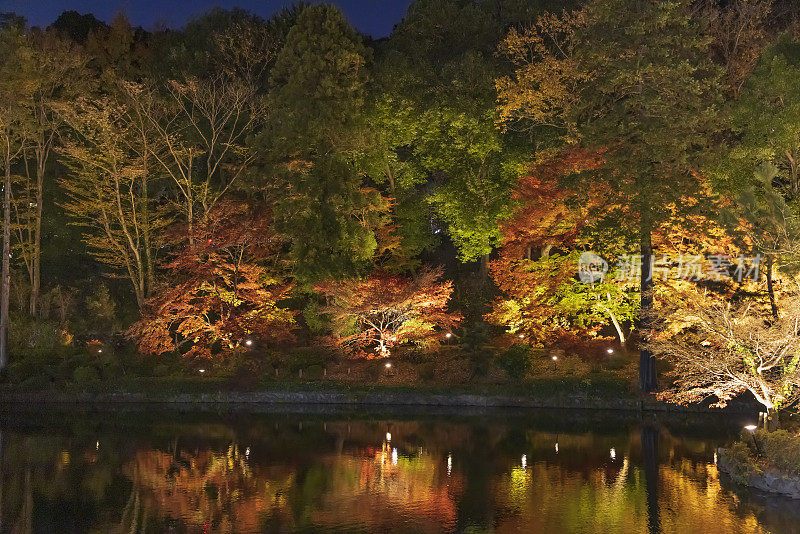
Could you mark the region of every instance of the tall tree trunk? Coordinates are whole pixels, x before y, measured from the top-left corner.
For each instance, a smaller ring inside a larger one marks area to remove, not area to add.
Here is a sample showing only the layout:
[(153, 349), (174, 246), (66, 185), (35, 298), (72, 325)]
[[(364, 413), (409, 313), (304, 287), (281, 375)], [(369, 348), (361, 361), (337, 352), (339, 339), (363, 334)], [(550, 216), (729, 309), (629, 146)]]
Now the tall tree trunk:
[(10, 141), (8, 139), (6, 149), (4, 183), (3, 214), (3, 245), (2, 274), (0, 274), (0, 370), (4, 370), (8, 362), (7, 343), (9, 320), (10, 278), (10, 254), (11, 222), (10, 218), (11, 206), (11, 150)]
[(32, 260), (32, 271), (29, 312), (31, 317), (36, 317), (38, 310), (38, 306), (41, 283), (41, 232), (43, 212), (43, 187), (45, 167), (45, 163), (40, 156), (37, 166), (36, 199), (36, 205), (34, 229)]
[(489, 263), (490, 255), (486, 254), (481, 257), (481, 278), (484, 283), (488, 283), (489, 273)]
[(651, 321), (654, 297), (653, 292), (652, 261), (652, 230), (648, 220), (643, 220), (641, 227), (640, 241), (641, 249), (641, 302), (640, 333), (642, 345), (640, 349), (639, 382), (641, 392), (648, 394), (655, 392), (657, 388), (655, 361), (654, 354), (645, 347), (651, 332)]
[(780, 427), (780, 419), (778, 411), (774, 408), (769, 407), (771, 408), (767, 408), (767, 412), (760, 412), (759, 417), (759, 427), (768, 432), (777, 431)]
[(144, 293), (145, 297), (149, 298), (152, 294), (154, 283), (154, 273), (150, 229), (149, 197), (146, 174), (142, 178), (142, 197), (141, 201), (142, 207), (142, 223), (143, 241), (145, 252), (146, 287)]
[(773, 279), (772, 275), (773, 267), (773, 256), (769, 253), (766, 258), (766, 273), (767, 287), (770, 303), (772, 316), (776, 321), (778, 318), (778, 311), (775, 298), (774, 291)]

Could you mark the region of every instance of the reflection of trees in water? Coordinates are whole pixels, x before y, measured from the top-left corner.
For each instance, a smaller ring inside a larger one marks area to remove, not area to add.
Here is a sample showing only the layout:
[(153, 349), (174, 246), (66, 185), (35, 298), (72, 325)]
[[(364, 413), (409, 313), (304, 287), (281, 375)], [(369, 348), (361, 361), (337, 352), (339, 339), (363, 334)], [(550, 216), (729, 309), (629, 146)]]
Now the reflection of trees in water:
[(147, 528), (150, 516), (158, 524), (167, 525), (175, 522), (190, 531), (239, 532), (255, 531), (268, 507), (263, 487), (248, 465), (244, 454), (235, 444), (222, 451), (207, 450), (162, 452), (158, 450), (139, 450), (123, 470), (132, 481), (133, 489), (122, 515), (121, 528), (127, 531), (139, 531)]
[[(498, 478), (490, 493), (496, 495), (500, 518), (496, 523), (496, 533), (525, 531), (530, 533), (577, 532), (604, 534), (608, 532), (701, 532), (705, 534), (755, 533), (771, 531), (760, 525), (752, 508), (734, 499), (719, 486), (716, 466), (682, 456), (698, 444), (677, 440), (668, 435), (659, 436), (656, 429), (644, 427), (638, 441), (617, 438), (617, 443), (629, 443), (615, 451), (616, 459), (613, 461), (605, 447), (606, 458), (598, 463), (594, 457), (586, 470), (582, 459), (597, 449), (596, 436), (538, 435), (535, 443), (559, 441), (560, 452), (528, 464), (527, 470), (516, 464)], [(595, 450), (581, 447), (582, 438), (595, 444)]]
[[(464, 423), (448, 421), (343, 421), (300, 424), (283, 420), (235, 428), (223, 425), (181, 427), (181, 440), (165, 439), (166, 422), (158, 438), (126, 435), (97, 439), (8, 433), (3, 436), (0, 506), (1, 532), (55, 532), (56, 510), (76, 517), (57, 517), (70, 527), (59, 531), (102, 532), (272, 532), (334, 529), (349, 531), (386, 532), (401, 530), (420, 532), (459, 531), (534, 532), (648, 532), (660, 525), (663, 531), (730, 532), (759, 532), (757, 517), (773, 530), (792, 532), (786, 513), (736, 497), (720, 487), (715, 467), (709, 464), (715, 444), (709, 440), (672, 437), (668, 432), (630, 427), (604, 434), (593, 432), (540, 432), (531, 425), (491, 421)], [(609, 449), (615, 448), (616, 459), (610, 459)], [(525, 468), (520, 464), (523, 453), (527, 459)]]

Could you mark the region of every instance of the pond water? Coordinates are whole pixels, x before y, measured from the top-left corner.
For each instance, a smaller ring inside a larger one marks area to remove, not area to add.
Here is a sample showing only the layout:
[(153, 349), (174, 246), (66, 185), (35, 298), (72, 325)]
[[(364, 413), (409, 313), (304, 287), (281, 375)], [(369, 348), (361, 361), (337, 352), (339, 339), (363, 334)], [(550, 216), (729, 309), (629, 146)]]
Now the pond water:
[(703, 416), (659, 417), (576, 411), (474, 412), (469, 411), (362, 413), (325, 411), (275, 414), (232, 411), (223, 413), (162, 413), (152, 410), (87, 413), (5, 412), (1, 418), (0, 531), (20, 533), (116, 532), (135, 533), (277, 532), (408, 533), (447, 532), (481, 533), (701, 533), (800, 532), (800, 503), (739, 490), (719, 475), (715, 463), (715, 450), (734, 439), (747, 419)]

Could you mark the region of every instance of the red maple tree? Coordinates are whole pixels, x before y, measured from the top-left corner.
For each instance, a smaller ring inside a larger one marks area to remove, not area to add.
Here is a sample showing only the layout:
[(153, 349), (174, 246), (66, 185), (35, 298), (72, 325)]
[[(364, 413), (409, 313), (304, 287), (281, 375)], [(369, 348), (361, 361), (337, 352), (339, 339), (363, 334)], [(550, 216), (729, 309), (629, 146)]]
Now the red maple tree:
[[(438, 343), (457, 325), (461, 318), (459, 314), (448, 312), (447, 307), (453, 288), (451, 281), (441, 281), (443, 273), (441, 268), (424, 268), (414, 277), (384, 272), (377, 272), (363, 280), (349, 280), (319, 284), (315, 289), (328, 299), (329, 304), (321, 310), (333, 320), (335, 343), (354, 355), (368, 357), (387, 357), (395, 346), (408, 343), (429, 346)], [(374, 351), (371, 355), (366, 349), (374, 345)]]
[[(490, 264), (491, 275), (503, 295), (493, 303), (493, 310), (486, 316), (491, 322), (505, 326), (513, 333), (531, 340), (542, 342), (556, 340), (582, 329), (593, 335), (599, 329), (599, 321), (570, 321), (564, 303), (577, 275), (577, 261), (573, 252), (581, 246), (580, 241), (590, 221), (592, 210), (604, 205), (605, 201), (602, 190), (578, 191), (563, 184), (560, 179), (571, 174), (594, 171), (602, 161), (602, 154), (577, 148), (571, 148), (547, 158), (533, 167), (528, 175), (519, 178), (514, 197), (519, 207), (503, 227), (505, 241), (498, 258)], [(604, 309), (613, 308), (613, 303), (606, 303)]]
[(277, 253), (280, 243), (272, 228), (271, 212), (268, 206), (236, 200), (225, 200), (217, 203), (203, 223), (194, 226), (192, 238), (165, 267), (174, 281), (148, 302), (141, 320), (129, 329), (128, 336), (134, 340), (142, 353), (155, 355), (175, 351), (189, 357), (207, 358), (230, 352), (253, 338), (263, 341), (283, 340), (291, 337), (290, 329), (295, 313), (279, 304), (288, 297), (292, 285), (265, 266)]

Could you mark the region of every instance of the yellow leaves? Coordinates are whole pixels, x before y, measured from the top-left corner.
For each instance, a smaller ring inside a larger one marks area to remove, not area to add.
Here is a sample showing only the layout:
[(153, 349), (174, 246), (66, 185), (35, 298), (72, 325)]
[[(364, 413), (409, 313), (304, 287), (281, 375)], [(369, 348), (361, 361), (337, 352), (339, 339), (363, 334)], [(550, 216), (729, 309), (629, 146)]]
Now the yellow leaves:
[(572, 41), (575, 29), (583, 23), (583, 15), (579, 12), (560, 15), (547, 15), (540, 18), (535, 25), (522, 31), (512, 29), (498, 50), (517, 66), (513, 75), (498, 78), (495, 83), (498, 96), (499, 125), (503, 130), (511, 124), (523, 120), (535, 125), (547, 125), (565, 129), (569, 136), (573, 129), (568, 116), (576, 94), (576, 85), (586, 77), (580, 73), (577, 64), (572, 57)]

